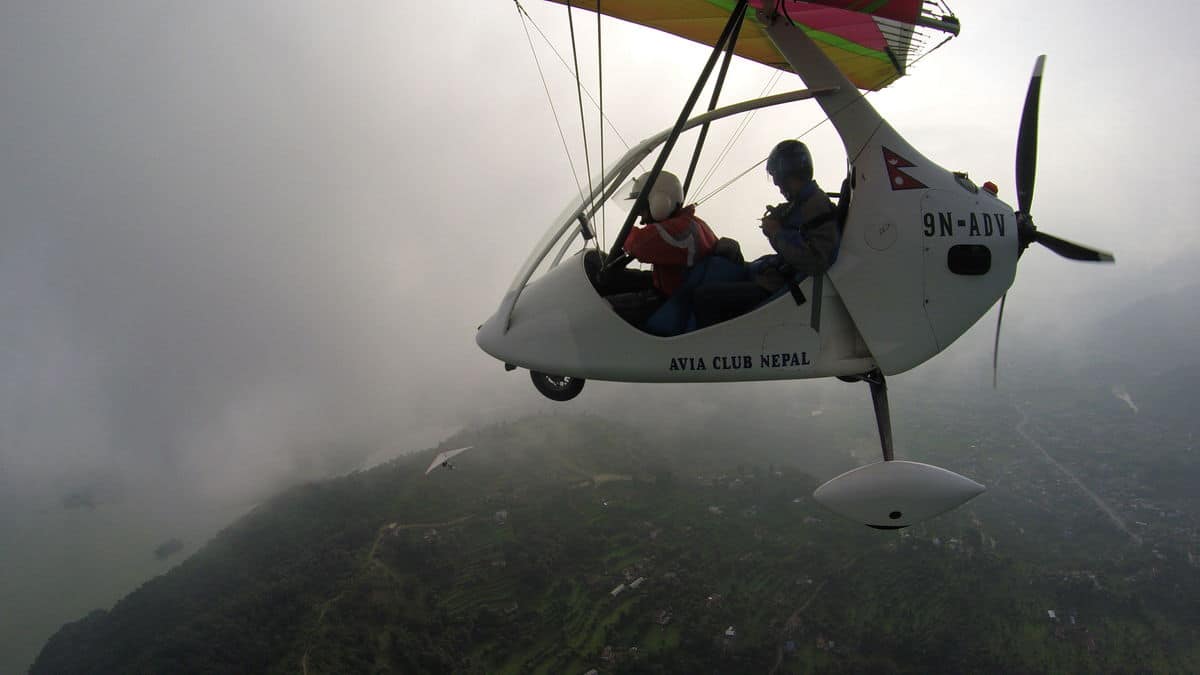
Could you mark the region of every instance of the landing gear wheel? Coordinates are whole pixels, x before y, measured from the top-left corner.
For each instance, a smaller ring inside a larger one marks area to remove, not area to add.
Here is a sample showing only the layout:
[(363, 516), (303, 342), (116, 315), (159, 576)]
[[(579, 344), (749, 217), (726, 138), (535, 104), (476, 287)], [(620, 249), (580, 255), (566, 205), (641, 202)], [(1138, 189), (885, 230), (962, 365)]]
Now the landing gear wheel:
[(530, 370), (531, 380), (538, 391), (551, 400), (562, 402), (575, 398), (582, 390), (586, 379), (567, 376), (552, 375)]

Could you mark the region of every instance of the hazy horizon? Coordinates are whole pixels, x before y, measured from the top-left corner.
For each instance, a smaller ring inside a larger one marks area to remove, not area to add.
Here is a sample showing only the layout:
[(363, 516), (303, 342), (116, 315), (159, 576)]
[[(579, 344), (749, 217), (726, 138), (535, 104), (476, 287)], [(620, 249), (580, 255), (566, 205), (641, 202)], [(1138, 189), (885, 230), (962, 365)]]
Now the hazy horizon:
[[(492, 313), (524, 256), (576, 188), (515, 8), (505, 1), (428, 17), (388, 2), (334, 9), (321, 3), (152, 3), (132, 0), (115, 6), (11, 4), (0, 10), (0, 80), (6, 95), (0, 130), (0, 509), (4, 537), (45, 547), (16, 569), (46, 568), (37, 578), (11, 579), (5, 599), (52, 596), (61, 579), (82, 564), (65, 544), (110, 510), (160, 514), (128, 535), (135, 554), (173, 529), (212, 533), (224, 518), (280, 488), (343, 469), (347, 461), (428, 447), (449, 429), (549, 409), (522, 372), (509, 373), (474, 346), (475, 328)], [(1034, 56), (1049, 53), (1042, 94), (1035, 212), (1040, 229), (1115, 253), (1115, 266), (1085, 265), (1035, 249), (1022, 258), (1006, 310), (1000, 386), (1016, 392), (1036, 378), (1075, 377), (1096, 363), (1129, 379), (1200, 362), (1200, 351), (1184, 337), (1200, 327), (1188, 304), (1200, 284), (1192, 256), (1200, 240), (1185, 199), (1197, 176), (1196, 87), (1176, 52), (1200, 9), (1173, 7), (1148, 30), (1127, 30), (1124, 13), (1086, 3), (957, 4), (963, 35), (917, 65), (910, 75), (870, 99), (903, 135), (942, 165), (996, 181), (1010, 203), (1016, 128)], [(605, 111), (631, 143), (671, 124), (708, 49), (651, 31), (605, 20)], [(594, 382), (567, 409), (621, 415), (632, 397), (657, 405), (681, 396), (709, 411), (756, 401), (772, 406), (784, 392), (834, 391), (840, 383), (790, 383), (682, 388)], [(990, 397), (993, 310), (942, 356), (893, 380), (894, 392), (948, 387)], [(801, 104), (760, 114), (714, 176), (710, 189), (760, 159), (776, 140), (801, 133), (822, 119), (815, 106)], [(710, 224), (760, 253), (752, 218), (777, 197), (766, 177), (755, 172), (700, 206)], [(533, 33), (576, 163), (583, 157), (573, 82)], [(807, 136), (824, 186), (837, 187), (845, 166), (841, 144), (826, 124)], [(772, 71), (738, 60), (722, 101), (758, 96)], [(525, 7), (561, 50), (569, 44), (563, 6), (529, 2)], [(91, 488), (122, 495), (91, 510), (61, 511), (64, 495)], [(581, 72), (595, 90), (594, 14), (580, 44)], [(113, 599), (160, 567), (146, 549), (147, 564), (112, 587)], [(708, 145), (710, 161), (736, 125), (715, 126)], [(608, 134), (608, 160), (624, 148)]]

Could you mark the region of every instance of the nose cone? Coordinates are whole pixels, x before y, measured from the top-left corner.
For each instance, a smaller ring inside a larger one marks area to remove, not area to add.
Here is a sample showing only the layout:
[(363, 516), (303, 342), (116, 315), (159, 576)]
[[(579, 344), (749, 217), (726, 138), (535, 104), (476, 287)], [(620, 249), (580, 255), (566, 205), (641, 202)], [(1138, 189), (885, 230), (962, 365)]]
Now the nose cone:
[(903, 461), (882, 461), (852, 470), (834, 478), (822, 485), (813, 493), (814, 499), (830, 510), (842, 516), (878, 529), (898, 529), (912, 525), (954, 509), (985, 491), (985, 486), (949, 470), (922, 463)]
[(511, 292), (504, 298), (498, 311), (479, 328), (475, 341), (483, 351), (504, 363), (551, 374), (582, 377), (580, 351), (568, 310), (580, 303), (570, 296), (563, 297), (564, 284), (553, 284), (554, 278), (544, 278), (529, 285), (519, 297)]
[(508, 298), (506, 297), (499, 310), (485, 321), (479, 328), (476, 335), (476, 343), (478, 347), (490, 356), (509, 363), (502, 354), (504, 350), (504, 341), (508, 312)]

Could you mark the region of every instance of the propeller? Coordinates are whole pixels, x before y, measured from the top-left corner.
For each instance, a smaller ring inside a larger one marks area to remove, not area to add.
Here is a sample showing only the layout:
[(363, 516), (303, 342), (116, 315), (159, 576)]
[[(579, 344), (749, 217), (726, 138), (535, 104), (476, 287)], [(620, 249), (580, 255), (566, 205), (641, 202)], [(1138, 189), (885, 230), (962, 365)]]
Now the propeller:
[(1038, 115), (1041, 84), (1045, 61), (1045, 54), (1037, 58), (1027, 92), (1020, 123), (1017, 145), (1015, 174), (1018, 202), (1017, 218), (1019, 249), (1021, 253), (1032, 243), (1039, 243), (1061, 256), (1074, 260), (1100, 262), (1114, 262), (1112, 254), (1093, 249), (1038, 231), (1031, 216), (1031, 208), (1034, 194), (1037, 154)]
[(996, 389), (998, 385), (998, 348), (1004, 308), (1006, 301), (1007, 292), (1002, 297), (999, 312), (995, 340), (994, 344), (993, 365), (993, 388)]
[(1016, 182), (1019, 212), (1028, 214), (1032, 203), (1036, 170), (1038, 117), (1040, 90), (1046, 55), (1040, 55), (1036, 61), (1027, 92), (1018, 133), (1016, 160)]
[[(1036, 60), (1024, 103), (1018, 134), (1015, 169), (1018, 204), (1016, 215), (1018, 242), (1018, 255), (1022, 255), (1031, 243), (1037, 243), (1068, 259), (1090, 262), (1115, 262), (1112, 254), (1094, 249), (1062, 239), (1038, 230), (1030, 214), (1034, 193), (1037, 153), (1038, 113), (1041, 84), (1046, 55), (1040, 55)], [(1001, 299), (998, 317), (993, 359), (993, 387), (997, 387), (998, 371), (998, 347), (1003, 314), (1007, 293)]]

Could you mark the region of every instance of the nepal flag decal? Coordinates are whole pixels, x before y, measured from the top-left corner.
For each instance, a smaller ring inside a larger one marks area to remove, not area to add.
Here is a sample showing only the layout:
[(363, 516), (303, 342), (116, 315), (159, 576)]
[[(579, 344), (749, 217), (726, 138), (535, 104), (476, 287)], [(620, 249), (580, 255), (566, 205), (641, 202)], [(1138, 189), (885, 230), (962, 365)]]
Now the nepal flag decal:
[(892, 190), (902, 190), (927, 188), (927, 186), (900, 169), (916, 166), (885, 147), (881, 146), (886, 166), (890, 186)]

